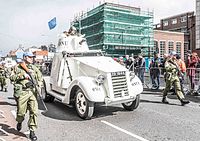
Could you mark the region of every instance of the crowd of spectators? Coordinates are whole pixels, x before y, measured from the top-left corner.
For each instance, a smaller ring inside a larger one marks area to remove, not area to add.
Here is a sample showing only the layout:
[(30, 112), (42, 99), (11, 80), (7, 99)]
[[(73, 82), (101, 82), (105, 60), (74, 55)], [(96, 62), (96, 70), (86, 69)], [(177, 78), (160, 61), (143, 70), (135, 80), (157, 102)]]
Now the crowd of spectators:
[[(149, 76), (151, 81), (151, 89), (158, 90), (160, 87), (160, 79), (161, 75), (165, 78), (165, 62), (169, 56), (168, 54), (164, 54), (163, 58), (159, 58), (158, 54), (154, 52), (154, 56), (152, 58), (148, 58), (148, 61), (145, 61), (145, 59), (140, 53), (138, 56), (134, 57), (129, 57), (129, 55), (123, 56), (125, 57), (114, 58), (114, 60), (118, 62), (122, 65), (124, 66), (131, 71), (134, 71), (135, 73), (140, 79), (143, 84), (145, 83), (144, 76), (145, 72), (150, 74), (146, 76)], [(200, 91), (199, 84), (200, 86), (200, 59), (197, 53), (188, 51), (187, 56), (185, 60), (182, 60), (179, 54), (176, 54), (176, 60), (178, 65), (177, 69), (179, 70), (180, 82), (182, 83), (187, 80), (188, 80), (189, 86), (189, 93), (192, 94), (199, 93)], [(149, 64), (147, 66), (146, 62), (147, 63)]]

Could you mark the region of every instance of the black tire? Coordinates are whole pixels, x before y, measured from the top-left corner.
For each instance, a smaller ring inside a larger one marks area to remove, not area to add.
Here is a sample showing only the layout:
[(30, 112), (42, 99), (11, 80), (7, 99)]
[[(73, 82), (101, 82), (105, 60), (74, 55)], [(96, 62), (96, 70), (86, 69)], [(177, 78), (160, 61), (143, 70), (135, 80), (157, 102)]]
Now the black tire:
[(55, 97), (52, 96), (47, 93), (46, 88), (46, 84), (44, 79), (43, 81), (43, 87), (41, 89), (41, 95), (44, 102), (49, 102), (50, 103), (54, 101)]
[(137, 95), (135, 100), (131, 102), (123, 103), (122, 104), (124, 108), (125, 109), (129, 111), (132, 111), (138, 107), (140, 102), (140, 95)]
[(94, 103), (89, 101), (85, 96), (85, 95), (81, 89), (79, 88), (78, 88), (75, 95), (75, 103), (76, 111), (79, 117), (81, 117), (83, 119), (91, 119), (92, 116), (94, 112)]

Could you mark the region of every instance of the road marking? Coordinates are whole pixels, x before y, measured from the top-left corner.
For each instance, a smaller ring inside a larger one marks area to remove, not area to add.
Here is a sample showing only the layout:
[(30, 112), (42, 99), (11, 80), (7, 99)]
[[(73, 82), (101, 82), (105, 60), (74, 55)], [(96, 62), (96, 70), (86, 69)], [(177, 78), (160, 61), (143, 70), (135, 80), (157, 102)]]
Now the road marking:
[(29, 129), (28, 131), (22, 132), (26, 135), (29, 135), (30, 133)]
[(126, 130), (116, 126), (106, 121), (102, 120), (100, 121), (103, 122), (103, 123), (116, 129), (129, 135), (140, 140), (141, 141), (150, 141), (141, 137)]
[(0, 141), (7, 141), (2, 138), (0, 138)]
[(15, 118), (16, 120), (16, 112), (17, 111), (13, 110), (11, 112)]

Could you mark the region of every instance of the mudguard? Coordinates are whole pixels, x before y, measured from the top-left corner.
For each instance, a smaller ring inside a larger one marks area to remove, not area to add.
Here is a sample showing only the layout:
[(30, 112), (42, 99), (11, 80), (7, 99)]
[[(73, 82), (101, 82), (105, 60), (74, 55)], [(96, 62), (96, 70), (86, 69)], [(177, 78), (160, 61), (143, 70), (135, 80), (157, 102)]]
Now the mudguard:
[(62, 102), (68, 104), (70, 103), (70, 94), (72, 94), (71, 92), (73, 88), (74, 87), (78, 86), (84, 93), (86, 97), (89, 101), (96, 102), (104, 102), (105, 100), (105, 98), (107, 94), (106, 90), (103, 84), (99, 85), (96, 82), (94, 78), (86, 76), (80, 76), (82, 77), (78, 77), (74, 80), (73, 80), (67, 90), (67, 93), (64, 98)]
[(132, 95), (133, 93), (136, 98), (136, 95), (141, 94), (143, 91), (143, 86), (141, 80), (139, 79), (140, 78), (135, 75), (134, 77), (130, 77), (130, 86), (131, 88), (129, 90)]

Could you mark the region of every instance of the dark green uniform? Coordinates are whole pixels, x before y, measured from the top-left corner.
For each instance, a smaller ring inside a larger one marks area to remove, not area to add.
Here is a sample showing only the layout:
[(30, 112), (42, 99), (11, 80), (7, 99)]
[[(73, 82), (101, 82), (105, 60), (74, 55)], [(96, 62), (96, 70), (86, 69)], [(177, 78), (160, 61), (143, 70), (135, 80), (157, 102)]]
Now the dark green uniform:
[[(29, 118), (28, 125), (30, 130), (34, 132), (37, 127), (37, 114), (38, 110), (37, 95), (35, 91), (34, 87), (30, 79), (29, 77), (28, 79), (28, 75), (26, 72), (20, 65), (16, 65), (14, 68), (13, 73), (13, 75), (11, 75), (10, 80), (13, 82), (14, 86), (14, 97), (16, 98), (17, 104), (17, 115), (16, 119), (18, 123), (22, 123), (22, 122), (24, 119), (26, 112), (29, 110), (30, 117)], [(42, 75), (38, 68), (35, 66), (31, 64), (30, 64), (26, 66), (31, 70), (33, 75), (38, 82), (40, 82), (37, 84), (42, 84), (42, 79), (43, 81)]]

